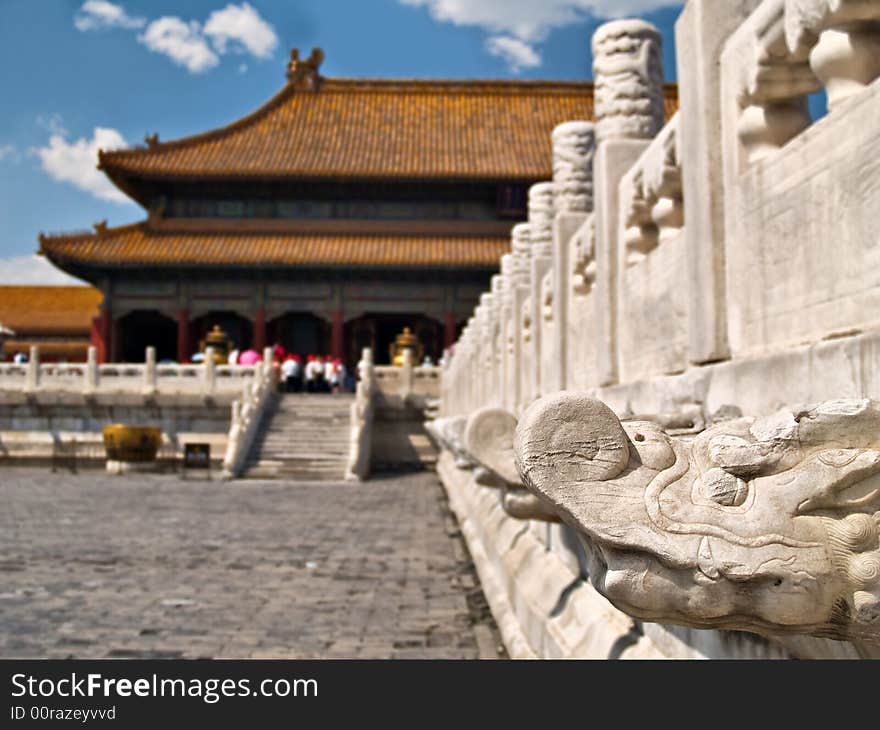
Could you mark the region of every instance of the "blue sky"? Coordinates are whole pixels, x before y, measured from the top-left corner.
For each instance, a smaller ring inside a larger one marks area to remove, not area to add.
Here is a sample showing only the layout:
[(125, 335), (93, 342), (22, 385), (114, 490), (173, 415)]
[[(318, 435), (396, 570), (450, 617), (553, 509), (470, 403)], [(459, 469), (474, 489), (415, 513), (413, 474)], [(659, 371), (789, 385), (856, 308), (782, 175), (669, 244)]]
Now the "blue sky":
[(96, 148), (141, 144), (146, 133), (159, 132), (162, 141), (193, 134), (228, 123), (260, 106), (282, 86), (289, 48), (323, 47), (326, 57), (321, 71), (325, 76), (376, 77), (582, 79), (591, 78), (590, 36), (602, 21), (617, 17), (642, 17), (655, 23), (663, 32), (665, 72), (674, 81), (673, 25), (683, 3), (664, 0), (254, 0), (247, 2), (209, 0), (0, 0), (0, 77), (4, 113), (0, 117), (0, 282), (59, 281), (48, 265), (33, 258), (39, 232), (82, 230), (105, 217), (112, 226), (144, 218), (144, 210), (121, 195), (94, 167)]

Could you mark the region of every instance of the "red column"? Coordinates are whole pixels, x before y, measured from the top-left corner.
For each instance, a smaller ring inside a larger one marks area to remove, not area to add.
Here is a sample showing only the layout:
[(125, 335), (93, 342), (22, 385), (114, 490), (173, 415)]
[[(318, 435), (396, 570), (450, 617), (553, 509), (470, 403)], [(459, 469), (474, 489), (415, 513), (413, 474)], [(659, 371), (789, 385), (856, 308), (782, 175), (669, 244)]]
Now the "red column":
[(456, 340), (456, 326), (454, 313), (450, 312), (446, 312), (444, 315), (444, 349), (452, 348)]
[(331, 313), (331, 356), (342, 358), (344, 356), (343, 349), (343, 331), (344, 323), (342, 311), (337, 310)]
[(266, 316), (265, 309), (261, 307), (256, 310), (253, 323), (253, 339), (252, 348), (261, 354), (266, 345), (267, 336), (266, 327)]
[(98, 316), (93, 320), (92, 339), (93, 344), (97, 347), (97, 358), (99, 363), (105, 363), (110, 360), (112, 352), (112, 338), (113, 322), (111, 310), (108, 308), (103, 308)]
[(98, 362), (103, 362), (102, 353), (105, 347), (102, 340), (101, 321), (101, 315), (98, 315), (91, 320), (90, 335), (90, 345), (96, 347)]
[(189, 314), (188, 309), (182, 309), (178, 311), (177, 326), (177, 361), (180, 363), (188, 362), (191, 355), (190, 329)]

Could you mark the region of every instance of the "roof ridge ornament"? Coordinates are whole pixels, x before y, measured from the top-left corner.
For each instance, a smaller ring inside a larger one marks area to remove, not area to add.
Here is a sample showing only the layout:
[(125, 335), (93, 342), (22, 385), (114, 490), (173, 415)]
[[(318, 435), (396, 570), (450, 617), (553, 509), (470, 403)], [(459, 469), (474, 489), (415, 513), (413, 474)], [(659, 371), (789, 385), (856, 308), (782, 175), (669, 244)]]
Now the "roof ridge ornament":
[(106, 218), (93, 224), (93, 228), (96, 234), (101, 235), (106, 233), (108, 229), (108, 222)]
[(298, 89), (317, 91), (321, 77), (319, 73), (319, 68), (324, 58), (324, 51), (317, 47), (312, 49), (311, 54), (307, 59), (303, 60), (299, 58), (299, 48), (292, 48), (290, 58), (287, 69), (287, 76), (288, 82)]
[(145, 135), (144, 140), (149, 150), (156, 149), (159, 145), (159, 136), (158, 132), (153, 132), (155, 133)]

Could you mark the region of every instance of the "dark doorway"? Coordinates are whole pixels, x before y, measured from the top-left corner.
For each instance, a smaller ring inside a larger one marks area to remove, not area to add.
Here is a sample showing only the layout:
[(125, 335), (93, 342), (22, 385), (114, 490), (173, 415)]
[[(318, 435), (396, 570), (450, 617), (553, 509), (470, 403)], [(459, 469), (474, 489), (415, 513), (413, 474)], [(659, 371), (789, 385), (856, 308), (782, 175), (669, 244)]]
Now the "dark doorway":
[(119, 358), (122, 362), (144, 362), (146, 349), (149, 345), (155, 348), (157, 361), (176, 359), (177, 333), (177, 325), (173, 319), (155, 310), (138, 310), (125, 315), (118, 320), (117, 331), (120, 337)]
[(314, 314), (305, 312), (290, 312), (268, 322), (267, 330), (270, 344), (278, 343), (288, 352), (295, 353), (305, 357), (309, 354), (324, 355), (329, 354), (330, 342), (330, 328), (328, 323)]

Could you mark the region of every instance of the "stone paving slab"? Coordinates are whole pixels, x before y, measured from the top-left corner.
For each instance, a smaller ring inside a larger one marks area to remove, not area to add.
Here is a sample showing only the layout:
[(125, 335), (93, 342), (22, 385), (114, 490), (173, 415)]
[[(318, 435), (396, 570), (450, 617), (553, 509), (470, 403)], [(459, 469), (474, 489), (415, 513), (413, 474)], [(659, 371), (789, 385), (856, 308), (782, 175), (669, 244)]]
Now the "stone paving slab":
[(362, 484), (261, 481), (216, 482), (184, 480), (168, 475), (111, 476), (100, 472), (52, 474), (46, 469), (0, 468), (0, 657), (77, 658), (487, 658), (501, 643), (467, 555), (436, 475), (430, 472), (384, 477)]

